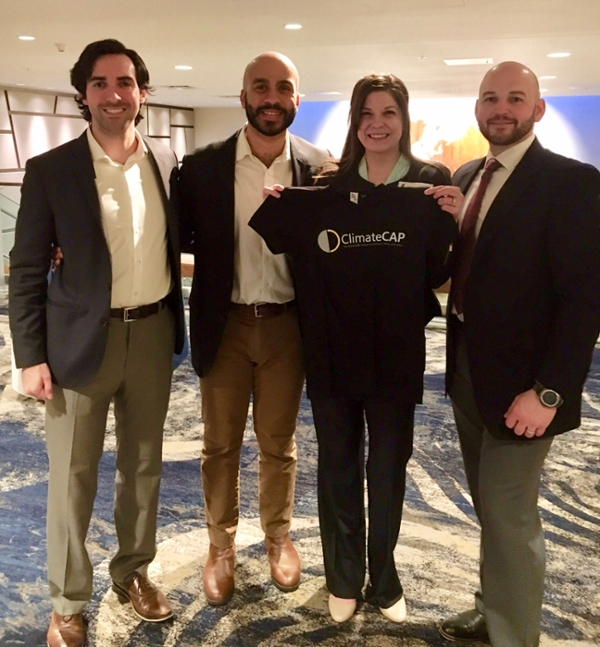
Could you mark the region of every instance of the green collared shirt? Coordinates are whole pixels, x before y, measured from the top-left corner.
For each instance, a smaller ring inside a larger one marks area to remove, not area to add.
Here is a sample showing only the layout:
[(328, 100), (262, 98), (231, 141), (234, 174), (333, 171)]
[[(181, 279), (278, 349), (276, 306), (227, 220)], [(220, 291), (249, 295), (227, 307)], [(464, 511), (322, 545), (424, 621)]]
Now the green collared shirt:
[[(404, 156), (400, 155), (394, 167), (390, 173), (385, 183), (386, 185), (399, 181), (406, 176), (410, 168), (410, 163)], [(363, 156), (360, 162), (358, 170), (360, 176), (365, 180), (369, 181), (368, 174), (367, 164), (365, 156)]]

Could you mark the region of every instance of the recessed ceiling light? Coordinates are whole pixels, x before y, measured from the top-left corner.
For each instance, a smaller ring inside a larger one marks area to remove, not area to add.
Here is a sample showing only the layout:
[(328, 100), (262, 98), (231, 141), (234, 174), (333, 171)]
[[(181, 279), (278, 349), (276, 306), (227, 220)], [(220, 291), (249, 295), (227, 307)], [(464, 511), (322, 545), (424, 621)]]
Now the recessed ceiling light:
[(540, 88), (540, 92), (546, 92), (549, 90), (546, 88)]
[(35, 37), (31, 36), (19, 36), (18, 38), (23, 41), (31, 41), (35, 40)]
[(16, 83), (16, 86), (23, 87), (21, 86), (25, 86), (25, 84), (23, 83)]
[(315, 95), (320, 96), (332, 96), (339, 95), (343, 94), (341, 92), (333, 91), (326, 91), (324, 92), (315, 92)]
[(188, 71), (193, 69), (193, 67), (188, 65), (177, 65), (176, 64), (175, 69), (179, 70), (183, 70)]
[(299, 97), (304, 98), (306, 95), (302, 93), (299, 93)]
[(547, 55), (548, 57), (553, 58), (565, 58), (570, 56), (571, 54), (567, 52), (557, 52), (555, 53), (551, 53)]
[(288, 30), (297, 30), (302, 29), (302, 25), (297, 23), (289, 23), (285, 25), (284, 28)]
[(558, 78), (554, 75), (544, 75), (538, 77), (538, 80), (550, 80)]
[(467, 58), (465, 59), (444, 59), (444, 63), (448, 66), (461, 66), (478, 65), (482, 65), (493, 64), (493, 58)]

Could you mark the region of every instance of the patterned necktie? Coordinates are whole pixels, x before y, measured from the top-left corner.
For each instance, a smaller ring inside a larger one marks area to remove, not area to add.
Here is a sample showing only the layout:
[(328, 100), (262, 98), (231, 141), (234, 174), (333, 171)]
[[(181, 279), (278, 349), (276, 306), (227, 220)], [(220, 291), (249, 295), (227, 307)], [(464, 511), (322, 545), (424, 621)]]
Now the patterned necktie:
[(473, 260), (476, 243), (476, 227), (484, 196), (492, 175), (502, 164), (494, 158), (490, 158), (487, 162), (479, 184), (468, 205), (463, 218), (457, 248), (457, 260), (455, 270), (452, 277), (451, 290), (451, 302), (458, 314), (463, 314), (463, 306), (464, 288)]

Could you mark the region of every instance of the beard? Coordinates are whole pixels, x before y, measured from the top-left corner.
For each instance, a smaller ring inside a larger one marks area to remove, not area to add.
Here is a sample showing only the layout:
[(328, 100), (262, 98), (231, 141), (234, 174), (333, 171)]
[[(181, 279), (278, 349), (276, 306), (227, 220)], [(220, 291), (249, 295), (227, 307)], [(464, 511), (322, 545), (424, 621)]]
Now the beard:
[(535, 122), (535, 113), (532, 113), (530, 118), (520, 123), (516, 120), (511, 120), (513, 124), (513, 128), (510, 132), (508, 130), (503, 133), (491, 133), (494, 123), (478, 121), (479, 128), (481, 133), (491, 145), (508, 146), (518, 142), (526, 137), (533, 129)]
[[(278, 135), (286, 130), (293, 122), (295, 118), (297, 110), (295, 104), (289, 111), (278, 104), (264, 104), (255, 110), (249, 103), (246, 103), (245, 110), (248, 121), (252, 126), (256, 130), (263, 135), (271, 137)], [(282, 116), (281, 122), (262, 121), (258, 118), (264, 110), (278, 110)]]

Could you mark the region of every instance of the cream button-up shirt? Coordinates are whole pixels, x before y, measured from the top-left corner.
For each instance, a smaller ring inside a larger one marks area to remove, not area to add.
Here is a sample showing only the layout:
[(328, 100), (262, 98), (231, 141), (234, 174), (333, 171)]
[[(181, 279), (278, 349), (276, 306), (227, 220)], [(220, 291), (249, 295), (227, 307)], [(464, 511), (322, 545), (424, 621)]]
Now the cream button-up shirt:
[(289, 187), (292, 183), (292, 163), (289, 136), (286, 136), (286, 141), (283, 151), (268, 168), (257, 158), (253, 155), (244, 128), (238, 136), (236, 151), (235, 182), (235, 239), (234, 280), (231, 301), (242, 304), (279, 303), (289, 302), (295, 298), (292, 280), (287, 262), (283, 254), (272, 255), (262, 238), (248, 226), (248, 222), (263, 201), (263, 187), (278, 184)]
[(124, 164), (117, 163), (110, 159), (93, 135), (92, 131), (88, 128), (87, 135), (93, 162), (100, 205), (103, 229), (111, 257), (112, 279), (111, 308), (136, 306), (154, 303), (165, 297), (170, 292), (172, 281), (167, 252), (167, 224), (157, 178), (151, 165), (146, 146), (136, 130), (137, 148)]
[[(526, 139), (504, 151), (495, 157), (502, 165), (492, 175), (483, 197), (476, 226), (476, 236), (478, 237), (484, 220), (493, 202), (504, 185), (535, 139), (533, 132)], [(461, 227), (468, 205), (478, 188), (487, 162), (494, 157), (489, 150), (482, 167), (468, 189), (459, 217), (459, 222)], [(453, 305), (452, 312), (463, 322), (465, 313), (458, 315)]]
[[(476, 235), (478, 236), (484, 220), (491, 205), (504, 185), (535, 139), (535, 135), (532, 133), (526, 139), (504, 151), (494, 158), (503, 165), (492, 174), (484, 196), (481, 206), (476, 227)], [(488, 161), (494, 156), (488, 151), (484, 164), (471, 184), (466, 194), (462, 210), (459, 216), (459, 221), (462, 227), (462, 221), (469, 203), (476, 191), (480, 183), (483, 172)]]

